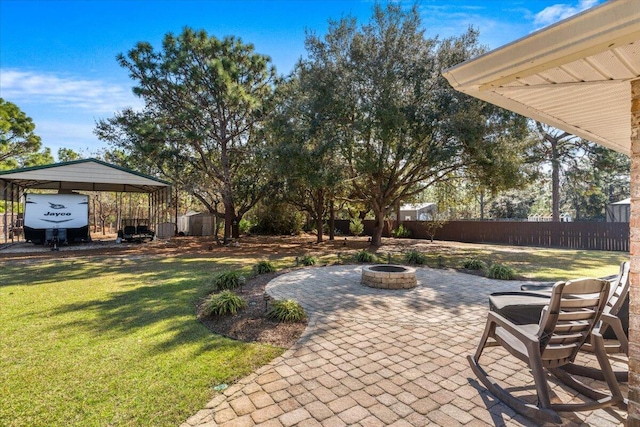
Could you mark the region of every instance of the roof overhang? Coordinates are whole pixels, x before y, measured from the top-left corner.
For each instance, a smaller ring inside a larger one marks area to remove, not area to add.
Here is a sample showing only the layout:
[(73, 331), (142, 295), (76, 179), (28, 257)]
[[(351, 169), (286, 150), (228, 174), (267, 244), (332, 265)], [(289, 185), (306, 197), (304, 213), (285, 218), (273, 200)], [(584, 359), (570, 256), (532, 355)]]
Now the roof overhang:
[(167, 191), (170, 187), (170, 183), (124, 168), (94, 159), (81, 160), (0, 172), (0, 187), (6, 188), (7, 184), (13, 184), (25, 189), (44, 189), (62, 191), (98, 191), (121, 192), (153, 193), (159, 191)]
[(450, 84), (457, 90), (574, 134), (625, 154), (630, 153), (631, 105), (630, 81), (640, 78), (640, 0), (618, 0), (596, 7), (469, 61), (463, 63), (442, 72)]

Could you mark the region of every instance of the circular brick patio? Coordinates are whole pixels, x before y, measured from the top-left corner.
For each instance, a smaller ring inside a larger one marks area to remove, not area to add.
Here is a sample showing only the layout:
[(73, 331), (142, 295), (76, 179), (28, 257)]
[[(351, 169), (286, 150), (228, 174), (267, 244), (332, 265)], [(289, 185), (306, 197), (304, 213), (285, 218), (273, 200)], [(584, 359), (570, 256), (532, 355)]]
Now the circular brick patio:
[[(330, 426), (515, 425), (535, 425), (495, 399), (476, 380), (465, 359), (475, 348), (484, 327), (490, 292), (517, 290), (523, 282), (499, 281), (443, 270), (416, 267), (417, 285), (414, 289), (396, 290), (370, 288), (361, 285), (361, 266), (350, 265), (301, 269), (278, 277), (268, 284), (267, 292), (276, 299), (293, 298), (301, 303), (309, 315), (309, 326), (297, 344), (281, 356), (215, 397), (200, 411), (186, 421), (182, 426)], [(498, 353), (488, 367), (499, 371), (500, 377), (515, 387), (531, 386), (530, 377), (524, 364)], [(627, 414), (615, 409), (565, 414), (567, 423), (584, 423), (594, 426), (622, 425)], [(571, 398), (560, 386), (552, 389), (563, 399)]]

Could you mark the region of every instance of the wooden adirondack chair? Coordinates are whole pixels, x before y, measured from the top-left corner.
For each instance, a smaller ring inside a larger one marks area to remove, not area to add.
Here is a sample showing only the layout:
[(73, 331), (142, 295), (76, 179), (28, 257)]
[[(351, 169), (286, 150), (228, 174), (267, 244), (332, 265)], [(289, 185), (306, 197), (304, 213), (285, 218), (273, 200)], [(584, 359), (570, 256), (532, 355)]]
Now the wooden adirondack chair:
[[(625, 406), (625, 402), (606, 355), (602, 335), (592, 331), (599, 321), (606, 303), (609, 291), (609, 282), (599, 279), (580, 279), (572, 281), (556, 283), (552, 289), (549, 305), (544, 308), (538, 324), (518, 325), (497, 313), (489, 312), (484, 332), (475, 354), (467, 357), (474, 373), (489, 391), (514, 410), (537, 421), (562, 422), (557, 412), (588, 410), (614, 405)], [(486, 373), (478, 362), (485, 348), (500, 345), (531, 368), (537, 395), (537, 404), (533, 404), (508, 392)], [(579, 350), (589, 338), (611, 393), (606, 394), (585, 385), (560, 368), (574, 362)], [(551, 403), (545, 370), (560, 378), (563, 382), (589, 397), (596, 396), (598, 400), (575, 404)]]

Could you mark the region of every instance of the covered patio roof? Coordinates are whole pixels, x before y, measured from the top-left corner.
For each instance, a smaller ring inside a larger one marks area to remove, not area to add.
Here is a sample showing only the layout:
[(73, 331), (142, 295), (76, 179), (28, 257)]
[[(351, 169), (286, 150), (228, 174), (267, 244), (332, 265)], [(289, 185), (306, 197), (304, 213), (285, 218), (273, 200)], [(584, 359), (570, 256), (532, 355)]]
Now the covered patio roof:
[(124, 192), (153, 193), (161, 190), (165, 191), (169, 189), (170, 183), (95, 159), (79, 160), (48, 165), (0, 172), (0, 183), (5, 189), (8, 184), (13, 184), (26, 189), (46, 189), (62, 191), (101, 191)]
[(446, 70), (444, 75), (455, 89), (545, 123), (626, 154), (630, 154), (630, 110), (631, 98), (630, 81), (640, 77), (640, 1), (621, 0), (603, 4), (476, 58)]

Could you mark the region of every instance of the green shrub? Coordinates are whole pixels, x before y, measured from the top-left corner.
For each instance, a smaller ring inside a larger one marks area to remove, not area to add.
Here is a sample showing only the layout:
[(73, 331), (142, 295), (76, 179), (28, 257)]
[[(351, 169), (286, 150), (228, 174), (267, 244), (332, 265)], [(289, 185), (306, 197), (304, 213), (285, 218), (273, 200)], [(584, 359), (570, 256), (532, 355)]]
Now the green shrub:
[(227, 271), (229, 272), (224, 272), (218, 275), (214, 280), (214, 285), (216, 290), (221, 290), (234, 289), (238, 287), (239, 283), (240, 273), (233, 271)]
[(400, 224), (396, 229), (392, 231), (392, 233), (393, 237), (398, 238), (405, 238), (410, 237), (411, 233), (404, 225)]
[(469, 259), (465, 259), (463, 262), (463, 266), (465, 269), (474, 270), (484, 270), (486, 267), (486, 263), (483, 261), (476, 258), (471, 258)]
[(316, 264), (317, 262), (317, 258), (313, 256), (309, 255), (304, 255), (300, 260), (301, 264), (305, 266), (311, 266)]
[(304, 310), (300, 304), (290, 299), (286, 300), (278, 300), (272, 301), (266, 315), (270, 318), (274, 320), (288, 322), (299, 322), (305, 319), (306, 317)]
[(412, 250), (406, 253), (405, 254), (405, 261), (410, 264), (417, 264), (421, 265), (426, 263), (426, 255), (416, 250)]
[(290, 204), (264, 199), (252, 209), (253, 215), (251, 218), (252, 226), (250, 230), (252, 234), (281, 235), (296, 235), (301, 232), (305, 223), (305, 216)]
[(202, 314), (207, 317), (212, 316), (220, 316), (230, 314), (236, 314), (241, 309), (246, 307), (247, 305), (246, 301), (241, 297), (228, 290), (225, 290), (218, 294), (211, 295), (204, 303), (202, 309)]
[(349, 230), (352, 234), (356, 236), (360, 236), (364, 231), (364, 226), (362, 222), (359, 218), (354, 218), (350, 220), (349, 225)]
[(239, 229), (239, 232), (242, 234), (248, 234), (252, 226), (251, 222), (246, 219), (242, 218), (244, 219), (241, 219), (238, 225)]
[(277, 271), (275, 267), (271, 262), (267, 261), (259, 261), (258, 263), (253, 266), (253, 270), (256, 275), (268, 273)]
[(374, 260), (374, 255), (365, 249), (363, 249), (356, 254), (356, 260), (359, 262), (373, 262)]
[(490, 278), (495, 279), (510, 280), (515, 279), (516, 275), (514, 270), (510, 267), (499, 263), (493, 263), (489, 268), (487, 272), (487, 277)]

